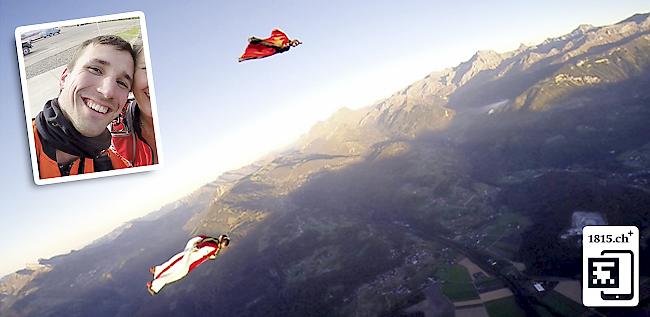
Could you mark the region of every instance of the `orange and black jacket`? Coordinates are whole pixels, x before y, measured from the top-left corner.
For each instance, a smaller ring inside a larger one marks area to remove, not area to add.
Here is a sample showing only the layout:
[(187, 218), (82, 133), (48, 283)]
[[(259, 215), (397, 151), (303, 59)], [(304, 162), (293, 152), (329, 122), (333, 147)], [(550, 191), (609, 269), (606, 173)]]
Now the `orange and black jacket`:
[(97, 158), (84, 158), (84, 160), (76, 159), (71, 163), (66, 165), (62, 165), (56, 162), (56, 148), (42, 143), (35, 123), (33, 123), (33, 133), (40, 179), (54, 178), (63, 176), (83, 174), (131, 167), (129, 162), (119, 155), (116, 151), (111, 148), (107, 149), (104, 154)]

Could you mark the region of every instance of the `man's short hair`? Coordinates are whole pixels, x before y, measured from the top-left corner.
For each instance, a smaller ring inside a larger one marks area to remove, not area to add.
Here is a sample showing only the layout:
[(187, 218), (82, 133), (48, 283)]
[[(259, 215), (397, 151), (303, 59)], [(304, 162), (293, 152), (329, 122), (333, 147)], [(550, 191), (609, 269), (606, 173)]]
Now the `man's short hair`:
[(129, 43), (120, 37), (115, 35), (102, 35), (89, 39), (85, 41), (78, 47), (69, 63), (67, 65), (68, 70), (72, 70), (74, 68), (75, 64), (79, 57), (83, 52), (86, 47), (91, 44), (96, 45), (106, 45), (113, 46), (115, 50), (122, 51), (126, 51), (130, 54), (133, 59), (135, 64), (135, 56), (131, 46)]

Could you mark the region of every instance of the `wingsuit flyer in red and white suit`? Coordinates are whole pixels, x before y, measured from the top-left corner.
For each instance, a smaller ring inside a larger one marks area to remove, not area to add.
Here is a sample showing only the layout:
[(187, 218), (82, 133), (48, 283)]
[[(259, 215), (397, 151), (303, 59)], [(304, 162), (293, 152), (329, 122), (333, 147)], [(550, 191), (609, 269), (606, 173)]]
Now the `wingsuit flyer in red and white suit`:
[(192, 238), (188, 241), (184, 250), (172, 257), (164, 263), (150, 268), (153, 277), (152, 281), (147, 283), (147, 288), (150, 294), (154, 295), (161, 291), (164, 286), (181, 279), (198, 266), (208, 260), (214, 260), (221, 250), (225, 249), (229, 244), (230, 240), (227, 235), (222, 235), (218, 238), (203, 235), (199, 235)]

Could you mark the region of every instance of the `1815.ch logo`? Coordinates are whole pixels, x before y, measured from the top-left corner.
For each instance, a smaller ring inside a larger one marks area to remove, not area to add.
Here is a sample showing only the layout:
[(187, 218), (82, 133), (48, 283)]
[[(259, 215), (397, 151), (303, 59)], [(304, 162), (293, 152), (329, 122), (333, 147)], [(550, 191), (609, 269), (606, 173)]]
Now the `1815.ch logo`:
[(583, 232), (583, 304), (590, 307), (607, 306), (637, 306), (639, 301), (639, 260), (638, 256), (639, 248), (639, 229), (634, 226), (585, 226)]

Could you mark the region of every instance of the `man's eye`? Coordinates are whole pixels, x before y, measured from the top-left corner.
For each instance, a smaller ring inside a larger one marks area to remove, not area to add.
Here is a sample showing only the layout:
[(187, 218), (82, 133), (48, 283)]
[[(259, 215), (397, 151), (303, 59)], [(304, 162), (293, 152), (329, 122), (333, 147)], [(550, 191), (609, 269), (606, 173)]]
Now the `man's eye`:
[(90, 72), (97, 75), (101, 75), (102, 73), (101, 69), (97, 67), (91, 66), (89, 66), (88, 69)]
[(117, 81), (118, 85), (123, 88), (125, 89), (129, 89), (129, 87), (127, 83), (123, 81), (119, 80), (121, 81)]

